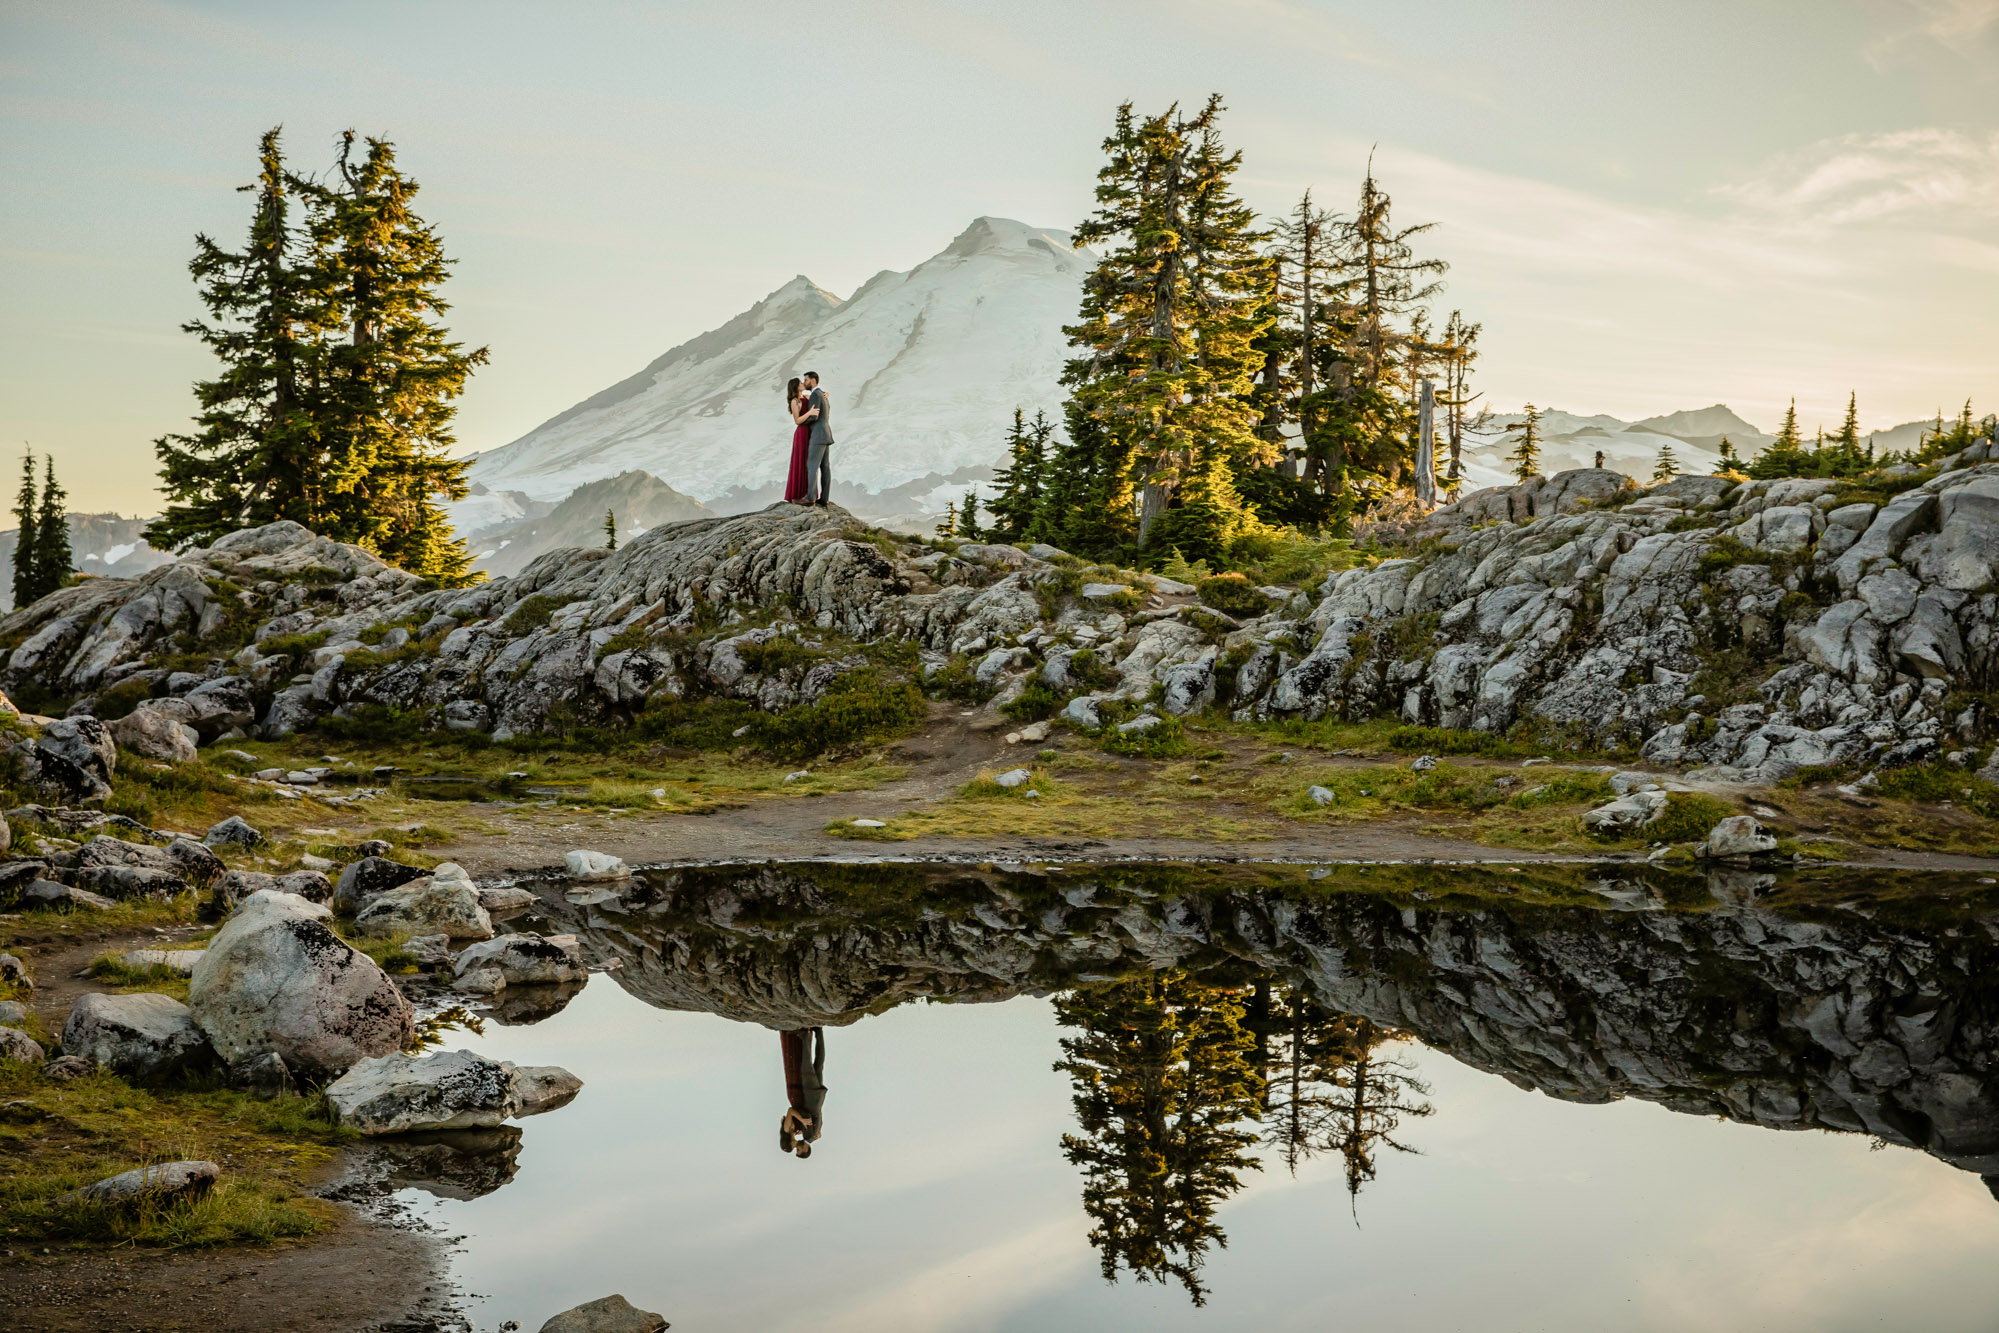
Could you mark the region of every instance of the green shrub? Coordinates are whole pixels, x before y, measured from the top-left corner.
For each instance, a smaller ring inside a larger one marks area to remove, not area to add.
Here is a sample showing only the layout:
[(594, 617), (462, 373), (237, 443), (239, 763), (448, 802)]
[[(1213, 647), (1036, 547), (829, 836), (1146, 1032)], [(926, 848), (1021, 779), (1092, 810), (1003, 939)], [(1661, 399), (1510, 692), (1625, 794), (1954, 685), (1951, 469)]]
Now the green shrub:
[(774, 674), (791, 667), (809, 666), (823, 659), (824, 654), (811, 648), (788, 636), (778, 636), (763, 641), (738, 644), (735, 651), (749, 673), (760, 675)]
[(152, 689), (150, 682), (134, 679), (126, 679), (110, 687), (99, 694), (92, 713), (101, 720), (108, 721), (126, 717), (142, 702), (151, 697)]
[(1184, 754), (1189, 748), (1184, 727), (1179, 718), (1162, 714), (1160, 724), (1143, 732), (1123, 733), (1113, 724), (1106, 724), (1100, 743), (1102, 749), (1111, 753), (1144, 758), (1167, 758)]
[(840, 677), (819, 701), (775, 716), (761, 715), (753, 725), (749, 737), (759, 750), (785, 759), (803, 759), (905, 734), (921, 723), (928, 710), (923, 693), (912, 681), (887, 679), (873, 668), (863, 668)]
[(746, 740), (735, 735), (738, 730), (754, 725), (762, 715), (752, 704), (736, 699), (712, 698), (685, 700), (656, 694), (638, 717), (635, 730), (641, 739), (690, 750), (725, 750), (744, 744)]
[(1238, 573), (1223, 573), (1200, 580), (1197, 586), (1197, 594), (1201, 602), (1222, 612), (1239, 618), (1263, 614), (1269, 607), (1269, 600), (1245, 575)]
[(1052, 716), (1063, 706), (1064, 698), (1038, 678), (1029, 683), (1016, 699), (1002, 707), (1001, 712), (1016, 721), (1030, 723)]
[(325, 630), (306, 634), (276, 635), (257, 642), (256, 646), (259, 654), (266, 656), (302, 656), (321, 646), (327, 641), (328, 634)]

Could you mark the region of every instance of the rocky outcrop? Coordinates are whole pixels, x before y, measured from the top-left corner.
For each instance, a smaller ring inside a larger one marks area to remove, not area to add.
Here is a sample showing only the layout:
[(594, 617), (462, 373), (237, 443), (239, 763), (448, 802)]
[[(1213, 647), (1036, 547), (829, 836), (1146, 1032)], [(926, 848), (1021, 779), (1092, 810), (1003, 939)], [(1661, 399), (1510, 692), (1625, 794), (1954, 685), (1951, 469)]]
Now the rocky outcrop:
[[(1617, 473), (1585, 469), (1471, 495), (1406, 530), (1413, 554), (1340, 572), (1313, 589), (1267, 589), (1270, 610), (1241, 620), (1187, 602), (1185, 586), (1089, 570), (1057, 551), (968, 543), (946, 552), (867, 528), (840, 511), (792, 507), (658, 526), (616, 550), (551, 551), (514, 576), (465, 589), (432, 589), (367, 554), (282, 523), (234, 535), (134, 580), (96, 580), (52, 595), (0, 622), (0, 685), (24, 680), (85, 707), (117, 699), (133, 742), (181, 751), (159, 720), (190, 728), (203, 743), (246, 726), (277, 737), (328, 715), (391, 707), (420, 726), (510, 734), (557, 724), (616, 724), (659, 702), (713, 696), (778, 711), (814, 704), (856, 670), (888, 670), (863, 647), (881, 639), (914, 645), (924, 679), (954, 671), (997, 703), (1045, 687), (1078, 727), (1101, 730), (1107, 700), (1181, 714), (1221, 707), (1246, 718), (1401, 717), (1412, 723), (1493, 732), (1528, 726), (1556, 740), (1637, 743), (1655, 764), (1706, 768), (1714, 779), (1768, 782), (1811, 765), (1899, 763), (1984, 740), (1988, 719), (1959, 697), (1988, 689), (1999, 658), (1999, 466), (1983, 444), (1918, 471), (1904, 464), (1869, 476), (1864, 491), (1838, 481), (1682, 477), (1640, 492)], [(115, 759), (51, 728), (19, 758), (40, 780), (88, 795)], [(206, 672), (171, 672), (151, 662), (195, 642), (213, 650)]]
[[(1874, 906), (1799, 915), (1754, 905), (1769, 877), (1736, 870), (1689, 877), (1637, 867), (1585, 882), (1603, 909), (1513, 903), (1521, 878), (1455, 868), (1424, 873), (1434, 902), (1382, 886), (1380, 873), (1328, 895), (1300, 870), (1291, 889), (1268, 867), (1241, 889), (1215, 887), (1213, 875), (1161, 867), (1051, 869), (1046, 874), (879, 867), (863, 891), (833, 872), (783, 866), (681, 870), (633, 883), (622, 902), (575, 906), (552, 899), (621, 987), (656, 1007), (712, 1013), (777, 1029), (848, 1024), (914, 999), (993, 1000), (1163, 967), (1212, 968), (1238, 985), (1245, 964), (1302, 987), (1328, 1008), (1408, 1032), (1464, 1062), (1565, 1100), (1594, 1103), (1635, 1096), (1684, 1112), (1780, 1128), (1856, 1131), (1930, 1152), (1965, 1169), (1999, 1179), (1999, 1055), (1988, 1038), (1999, 1016), (1999, 941), (1983, 919), (1987, 900), (1965, 904), (1952, 933), (1937, 930), (1942, 904), (1927, 901), (1904, 928)], [(881, 912), (882, 876), (895, 876), (893, 912)], [(1852, 888), (1879, 887), (1878, 872)]]
[(234, 1068), (274, 1051), (295, 1072), (323, 1075), (343, 1072), (359, 1060), (400, 1050), (414, 1032), (412, 1006), (377, 964), (332, 933), (328, 908), (291, 895), (264, 891), (250, 894), (210, 942), (190, 981), (189, 1010), (224, 1062)]
[(659, 1333), (670, 1326), (660, 1314), (635, 1308), (621, 1295), (613, 1294), (577, 1306), (553, 1316), (542, 1325), (538, 1333)]
[(81, 1203), (116, 1206), (144, 1201), (155, 1203), (197, 1197), (211, 1188), (220, 1177), (221, 1169), (215, 1162), (184, 1160), (157, 1164), (114, 1175), (60, 1197), (57, 1202), (68, 1204)]
[(466, 947), (454, 961), (454, 990), (491, 995), (509, 986), (587, 981), (588, 974), (576, 935), (556, 935), (545, 938), (530, 932), (502, 936)]

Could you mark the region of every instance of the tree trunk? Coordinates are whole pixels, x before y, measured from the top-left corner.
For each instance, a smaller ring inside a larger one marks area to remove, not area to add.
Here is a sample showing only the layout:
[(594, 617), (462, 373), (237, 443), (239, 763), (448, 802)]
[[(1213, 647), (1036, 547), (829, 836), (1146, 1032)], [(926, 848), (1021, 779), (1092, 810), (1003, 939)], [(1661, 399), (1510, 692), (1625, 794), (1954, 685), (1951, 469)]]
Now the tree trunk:
[(1418, 412), (1419, 421), (1418, 428), (1419, 439), (1416, 464), (1415, 489), (1417, 501), (1426, 510), (1436, 508), (1437, 490), (1435, 471), (1435, 395), (1432, 381), (1426, 377), (1420, 381)]

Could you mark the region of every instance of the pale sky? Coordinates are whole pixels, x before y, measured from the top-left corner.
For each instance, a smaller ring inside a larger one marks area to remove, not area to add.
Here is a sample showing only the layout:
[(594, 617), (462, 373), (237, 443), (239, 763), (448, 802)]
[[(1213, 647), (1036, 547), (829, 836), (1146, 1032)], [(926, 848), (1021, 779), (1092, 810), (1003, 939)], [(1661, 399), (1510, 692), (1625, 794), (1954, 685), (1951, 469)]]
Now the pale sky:
[(1248, 198), (1274, 212), (1308, 186), (1335, 208), (1350, 201), (1370, 145), (1400, 222), (1439, 221), (1428, 247), (1454, 265), (1443, 304), (1486, 324), (1481, 382), (1500, 409), (1526, 402), (1630, 418), (1724, 401), (1767, 430), (1792, 394), (1807, 426), (1836, 423), (1851, 388), (1868, 429), (1999, 397), (1999, 0), (1655, 0), (1647, 5), (1476, 0), (903, 0), (516, 4), (495, 0), (160, 2), (156, 0), (0, 0), (0, 461), (25, 442), (54, 453), (77, 509), (154, 513), (152, 437), (187, 424), (191, 383), (213, 364), (178, 325), (199, 310), (185, 267), (197, 229), (240, 243), (258, 133), (281, 122), (296, 166), (322, 168), (342, 127), (393, 139), (458, 267), (449, 290), (453, 333), (494, 353), (462, 401), (464, 449), (497, 447), (802, 273), (843, 296), (876, 271), (920, 263), (981, 213), (1066, 229), (1087, 214), (1101, 140), (1121, 99), (1149, 110), (1222, 92)]

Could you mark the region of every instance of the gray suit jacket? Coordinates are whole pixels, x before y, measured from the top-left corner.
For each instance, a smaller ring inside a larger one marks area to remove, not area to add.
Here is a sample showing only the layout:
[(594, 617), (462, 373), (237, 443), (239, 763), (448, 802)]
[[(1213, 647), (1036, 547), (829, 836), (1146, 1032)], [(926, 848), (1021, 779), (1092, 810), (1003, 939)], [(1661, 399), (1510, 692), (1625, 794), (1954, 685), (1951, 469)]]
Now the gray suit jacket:
[(831, 445), (835, 442), (830, 427), (830, 402), (823, 388), (815, 388), (808, 397), (808, 410), (816, 408), (820, 413), (811, 423), (809, 445)]

